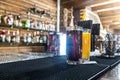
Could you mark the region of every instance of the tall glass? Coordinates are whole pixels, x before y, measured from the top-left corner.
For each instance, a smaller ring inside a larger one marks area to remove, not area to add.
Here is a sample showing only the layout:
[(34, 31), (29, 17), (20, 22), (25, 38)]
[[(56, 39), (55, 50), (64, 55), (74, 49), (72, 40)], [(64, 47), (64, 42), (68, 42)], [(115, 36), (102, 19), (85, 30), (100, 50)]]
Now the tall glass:
[(85, 60), (89, 60), (90, 56), (90, 53), (91, 49), (90, 51), (91, 47), (91, 36), (90, 29), (84, 29), (84, 30), (82, 34), (82, 58), (85, 62)]
[(81, 53), (82, 49), (81, 51), (82, 47), (81, 49), (82, 45), (82, 38), (81, 40), (82, 36), (82, 29), (78, 28), (80, 29), (76, 28), (78, 29), (67, 29), (66, 43), (66, 50), (67, 58), (67, 62), (68, 64), (72, 64), (75, 65), (79, 63), (79, 59), (81, 58)]

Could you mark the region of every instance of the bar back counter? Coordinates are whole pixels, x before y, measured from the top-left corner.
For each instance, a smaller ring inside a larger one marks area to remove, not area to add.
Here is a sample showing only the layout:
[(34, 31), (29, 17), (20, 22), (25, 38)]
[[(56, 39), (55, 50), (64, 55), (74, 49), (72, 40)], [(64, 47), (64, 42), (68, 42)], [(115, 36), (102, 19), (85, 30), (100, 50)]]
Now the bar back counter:
[(91, 60), (97, 61), (97, 64), (86, 64), (72, 65), (68, 65), (66, 62), (66, 56), (59, 56), (55, 57), (50, 57), (39, 59), (35, 59), (23, 61), (14, 62), (8, 63), (0, 64), (0, 80), (95, 80), (97, 79), (107, 71), (114, 67), (115, 65), (119, 64), (120, 60), (120, 56), (116, 56), (115, 58), (111, 59), (107, 59), (96, 57), (91, 57), (90, 61)]

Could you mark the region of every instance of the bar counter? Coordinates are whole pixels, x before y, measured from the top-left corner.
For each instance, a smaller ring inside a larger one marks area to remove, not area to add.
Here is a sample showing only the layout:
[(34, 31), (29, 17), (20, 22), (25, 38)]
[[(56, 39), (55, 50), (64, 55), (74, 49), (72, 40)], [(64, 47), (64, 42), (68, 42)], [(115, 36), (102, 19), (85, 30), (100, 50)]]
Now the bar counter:
[(107, 59), (96, 57), (91, 57), (90, 61), (91, 60), (97, 61), (97, 64), (86, 64), (72, 65), (68, 65), (66, 62), (66, 56), (59, 56), (55, 57), (50, 57), (34, 59), (30, 60), (20, 61), (15, 62), (7, 63), (0, 64), (0, 80), (95, 80), (99, 78), (101, 76), (107, 71), (111, 69), (116, 65), (119, 64), (120, 60), (120, 56), (116, 56), (115, 58), (111, 59)]

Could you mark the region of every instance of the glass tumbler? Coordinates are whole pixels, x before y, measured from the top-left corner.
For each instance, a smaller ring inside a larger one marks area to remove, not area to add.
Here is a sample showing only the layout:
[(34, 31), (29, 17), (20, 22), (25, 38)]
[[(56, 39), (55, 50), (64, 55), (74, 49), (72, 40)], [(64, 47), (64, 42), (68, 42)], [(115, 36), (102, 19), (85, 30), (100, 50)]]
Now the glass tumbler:
[(90, 55), (90, 53), (91, 49), (90, 51), (91, 47), (91, 35), (90, 31), (91, 33), (90, 29), (84, 29), (82, 35), (82, 57), (83, 63), (85, 61), (89, 61)]
[(82, 50), (82, 27), (81, 29), (80, 27), (75, 29), (73, 28), (74, 29), (69, 28), (67, 29), (66, 42), (66, 48), (67, 62), (68, 64), (72, 64), (75, 65), (79, 63), (79, 59), (80, 59), (82, 55), (81, 56)]

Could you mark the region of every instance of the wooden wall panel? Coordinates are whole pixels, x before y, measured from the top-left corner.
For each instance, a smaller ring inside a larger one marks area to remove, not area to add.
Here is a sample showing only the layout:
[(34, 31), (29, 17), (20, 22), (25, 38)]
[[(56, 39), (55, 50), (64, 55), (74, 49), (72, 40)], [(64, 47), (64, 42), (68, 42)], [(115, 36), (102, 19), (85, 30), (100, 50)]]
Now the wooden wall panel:
[[(35, 4), (38, 11), (39, 10), (42, 11), (40, 10), (50, 11), (51, 16), (53, 16), (54, 20), (50, 20), (52, 19), (45, 17), (47, 18), (40, 18), (40, 16), (38, 15), (30, 14), (30, 17), (37, 20), (42, 21), (50, 21), (54, 24), (56, 25), (57, 11), (57, 4), (56, 0), (0, 0), (0, 16), (2, 13), (2, 15), (6, 13), (7, 14), (11, 13), (11, 14), (15, 15), (22, 14), (23, 19), (21, 20), (23, 21), (27, 19), (27, 17), (26, 13), (28, 10), (29, 9), (34, 7)], [(7, 52), (5, 51), (10, 52), (32, 52), (30, 51), (37, 52), (41, 52), (45, 51), (44, 46), (21, 46), (17, 45), (13, 46), (14, 45), (10, 46), (11, 45), (7, 46), (8, 45), (4, 46), (6, 45), (0, 45), (0, 52)], [(33, 32), (37, 30), (28, 30), (13, 28), (7, 28), (7, 27), (4, 29), (14, 31), (20, 30), (21, 37), (23, 34), (27, 34), (29, 32), (33, 33)], [(5, 28), (1, 26), (0, 25), (0, 30), (1, 32), (2, 28)]]
[[(11, 0), (13, 1), (9, 0), (0, 0), (0, 14), (2, 12), (3, 15), (4, 13), (5, 9), (7, 13), (17, 14), (15, 15), (17, 15), (21, 13), (23, 15), (23, 19), (26, 19), (27, 16), (26, 13), (28, 10), (29, 9), (34, 7), (34, 4), (36, 4), (36, 8), (39, 10), (51, 11), (50, 12), (50, 13), (54, 18), (54, 22), (56, 25), (56, 16), (57, 18), (56, 13), (57, 9), (56, 6), (56, 2), (51, 0), (51, 2), (48, 1), (49, 3), (50, 4), (44, 3), (46, 1), (43, 2), (42, 0), (36, 1), (38, 0), (28, 0), (30, 1), (22, 0), (18, 0), (16, 3), (16, 0)], [(47, 21), (45, 20), (51, 21), (51, 19), (49, 18), (41, 18), (39, 17), (41, 16), (37, 15), (30, 14), (30, 16), (31, 18), (43, 21)]]
[(30, 46), (26, 47), (28, 46), (24, 46), (22, 47), (0, 47), (0, 52), (19, 52), (23, 53), (27, 52), (25, 53), (30, 52), (44, 52), (44, 47), (42, 46), (37, 47), (39, 46)]
[(0, 52), (18, 52), (18, 47), (0, 47)]

